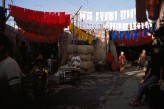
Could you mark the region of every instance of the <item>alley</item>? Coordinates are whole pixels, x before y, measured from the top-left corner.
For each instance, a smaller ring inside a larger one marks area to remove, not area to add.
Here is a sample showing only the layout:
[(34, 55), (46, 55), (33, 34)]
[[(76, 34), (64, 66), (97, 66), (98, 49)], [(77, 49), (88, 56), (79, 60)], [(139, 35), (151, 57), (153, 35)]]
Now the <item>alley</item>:
[[(128, 105), (129, 100), (133, 98), (135, 94), (137, 89), (137, 85), (139, 82), (144, 72), (136, 70), (138, 66), (132, 66), (134, 67), (130, 67), (124, 72), (126, 73), (121, 73), (118, 71), (114, 72), (108, 71), (100, 72), (96, 72), (89, 75), (83, 75), (79, 84), (73, 84), (68, 80), (63, 84), (59, 84), (59, 81), (57, 77), (53, 76), (49, 77), (49, 82), (48, 95), (43, 97), (41, 97), (35, 101), (35, 104), (37, 108), (42, 109), (131, 109), (132, 107)], [(136, 109), (149, 109), (147, 105), (145, 104), (143, 105)]]
[(133, 107), (129, 105), (129, 101), (133, 98), (134, 98), (135, 95), (137, 90), (138, 83), (140, 82), (141, 78), (142, 77), (144, 73), (141, 71), (132, 71), (128, 72), (125, 72), (124, 76), (128, 76), (129, 77), (125, 80), (123, 82), (121, 85), (115, 87), (114, 89), (108, 97), (107, 102), (104, 104), (102, 109), (135, 109), (133, 108), (138, 109), (150, 109), (149, 105), (146, 103), (145, 103), (141, 106), (137, 107)]
[(93, 0), (47, 0), (26, 0), (1, 0), (0, 3), (0, 101), (2, 109), (83, 109), (164, 109), (164, 69), (163, 71), (164, 61), (164, 0), (125, 0)]

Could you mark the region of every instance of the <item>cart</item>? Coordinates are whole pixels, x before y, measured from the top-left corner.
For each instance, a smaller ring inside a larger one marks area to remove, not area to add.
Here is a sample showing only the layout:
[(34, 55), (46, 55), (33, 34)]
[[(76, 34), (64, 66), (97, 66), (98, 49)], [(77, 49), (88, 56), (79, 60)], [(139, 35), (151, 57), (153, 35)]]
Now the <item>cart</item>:
[(70, 81), (76, 84), (80, 82), (79, 81), (81, 78), (80, 74), (81, 70), (81, 68), (75, 67), (63, 66), (65, 67), (60, 67), (59, 70), (59, 77), (60, 83), (66, 83), (64, 82), (68, 79), (72, 80)]

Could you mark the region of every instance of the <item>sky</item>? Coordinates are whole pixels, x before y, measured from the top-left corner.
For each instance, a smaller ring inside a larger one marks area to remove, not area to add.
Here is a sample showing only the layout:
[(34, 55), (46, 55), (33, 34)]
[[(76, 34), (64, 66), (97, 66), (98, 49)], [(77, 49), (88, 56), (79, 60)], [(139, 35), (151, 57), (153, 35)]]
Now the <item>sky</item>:
[[(100, 12), (118, 11), (121, 10), (135, 8), (135, 0), (6, 0), (6, 7), (8, 7), (8, 4), (12, 4), (18, 6), (34, 10), (36, 10), (48, 12), (63, 12), (63, 11), (69, 14), (75, 14), (80, 7), (81, 6), (82, 6), (81, 11), (85, 11)], [(135, 21), (135, 17), (134, 19), (129, 19), (122, 21), (117, 21), (120, 22), (133, 22)], [(0, 0), (0, 5), (2, 5), (2, 0)]]
[[(135, 6), (135, 0), (6, 0), (6, 5), (8, 4), (12, 4), (26, 8), (37, 10), (44, 11), (67, 11), (65, 12), (77, 11), (82, 5), (82, 9), (80, 10), (90, 11), (88, 10), (95, 11), (108, 11), (119, 10), (123, 9), (134, 8)], [(3, 0), (0, 0), (1, 1)]]

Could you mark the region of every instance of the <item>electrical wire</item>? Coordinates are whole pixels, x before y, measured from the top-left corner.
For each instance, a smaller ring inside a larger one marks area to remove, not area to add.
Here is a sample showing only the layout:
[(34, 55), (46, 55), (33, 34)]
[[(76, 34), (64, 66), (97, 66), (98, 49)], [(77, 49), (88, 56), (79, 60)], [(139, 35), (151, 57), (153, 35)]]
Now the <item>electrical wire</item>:
[(73, 1), (70, 0), (70, 1), (75, 3), (76, 4), (84, 6), (83, 7), (83, 9), (87, 10), (91, 10), (89, 11), (93, 10), (89, 7), (88, 7), (85, 5), (86, 3), (79, 0), (80, 1), (75, 1), (71, 0)]
[(76, 7), (78, 7), (82, 5), (83, 6), (83, 10), (89, 11), (87, 10), (91, 11), (92, 9), (84, 5), (87, 3), (76, 1), (72, 1), (74, 0), (70, 1), (72, 0), (63, 0), (70, 4)]
[(64, 1), (73, 6), (78, 8), (80, 7), (75, 4), (66, 0), (64, 0)]
[(87, 1), (87, 2), (82, 1), (84, 0), (79, 0), (80, 2), (86, 4), (88, 7), (92, 8), (93, 12), (94, 11), (96, 7), (90, 3), (89, 4), (88, 0)]

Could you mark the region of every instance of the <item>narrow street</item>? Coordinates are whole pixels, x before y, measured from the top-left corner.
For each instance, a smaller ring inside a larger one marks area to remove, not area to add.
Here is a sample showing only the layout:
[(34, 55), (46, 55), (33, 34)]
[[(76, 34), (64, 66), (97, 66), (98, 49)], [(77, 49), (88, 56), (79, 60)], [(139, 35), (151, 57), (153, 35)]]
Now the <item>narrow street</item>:
[[(135, 94), (137, 89), (137, 85), (139, 82), (143, 74), (142, 71), (140, 71), (136, 70), (138, 66), (134, 66), (126, 69), (125, 73), (115, 72), (108, 71), (100, 72), (96, 72), (89, 75), (83, 75), (81, 79), (80, 84), (75, 85), (73, 84), (68, 80), (63, 84), (59, 84), (58, 78), (52, 76), (49, 78), (49, 82), (48, 95), (44, 97), (40, 98), (35, 101), (36, 107), (36, 108), (43, 109), (131, 109), (134, 107), (129, 106), (128, 101), (133, 98)], [(147, 104), (143, 104), (145, 105), (136, 108), (135, 106), (135, 109), (149, 109)]]
[(146, 103), (145, 102), (142, 106), (134, 107), (130, 106), (128, 102), (135, 96), (137, 89), (138, 83), (140, 82), (141, 78), (141, 77), (143, 74), (143, 72), (141, 71), (129, 71), (124, 74), (124, 76), (128, 76), (128, 78), (124, 80), (122, 84), (120, 86), (116, 86), (109, 96), (108, 95), (107, 101), (104, 105), (102, 109), (135, 109), (133, 108), (138, 109), (150, 109), (149, 105)]
[(164, 74), (163, 72), (164, 60), (164, 0), (125, 0), (93, 0), (29, 0), (2, 0), (0, 2), (0, 97), (1, 107), (9, 108), (32, 109), (164, 109)]

